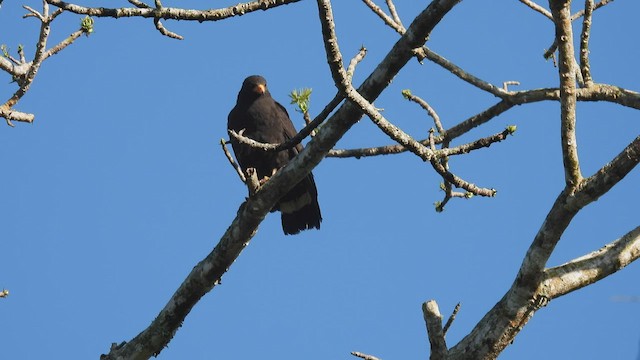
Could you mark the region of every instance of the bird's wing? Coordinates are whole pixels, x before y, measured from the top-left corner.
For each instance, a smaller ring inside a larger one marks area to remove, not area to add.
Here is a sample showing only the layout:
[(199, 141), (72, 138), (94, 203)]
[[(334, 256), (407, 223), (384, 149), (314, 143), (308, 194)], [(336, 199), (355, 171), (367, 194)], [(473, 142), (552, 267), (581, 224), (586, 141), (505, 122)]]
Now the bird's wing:
[[(282, 116), (278, 116), (284, 133), (285, 138), (288, 140), (294, 137), (298, 133), (293, 123), (290, 118), (286, 108), (279, 103), (275, 102), (279, 109), (281, 110)], [(302, 151), (302, 144), (298, 144), (291, 150), (296, 154)]]

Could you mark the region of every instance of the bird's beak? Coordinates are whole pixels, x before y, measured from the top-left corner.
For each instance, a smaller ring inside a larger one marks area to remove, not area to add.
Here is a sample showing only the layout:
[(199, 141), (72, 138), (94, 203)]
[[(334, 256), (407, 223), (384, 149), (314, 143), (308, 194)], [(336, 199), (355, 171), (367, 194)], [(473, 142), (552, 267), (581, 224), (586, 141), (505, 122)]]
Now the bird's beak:
[(253, 91), (258, 94), (264, 94), (266, 91), (266, 85), (262, 84), (259, 84), (254, 87)]

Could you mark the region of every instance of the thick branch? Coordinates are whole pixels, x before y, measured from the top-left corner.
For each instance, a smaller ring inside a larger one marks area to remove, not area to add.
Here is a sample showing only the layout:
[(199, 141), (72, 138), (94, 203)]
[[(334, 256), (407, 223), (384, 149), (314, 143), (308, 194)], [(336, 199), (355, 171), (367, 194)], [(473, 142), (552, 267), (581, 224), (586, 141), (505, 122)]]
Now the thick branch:
[(447, 347), (442, 326), (442, 317), (437, 304), (434, 300), (431, 300), (423, 303), (422, 308), (423, 314), (427, 329), (428, 336), (430, 344), (430, 360), (445, 360), (447, 357)]
[[(469, 335), (451, 349), (450, 354), (452, 359), (472, 358), (477, 359), (495, 358), (514, 338), (535, 312), (549, 299), (541, 285), (546, 276), (544, 268), (557, 243), (575, 215), (583, 208), (593, 202), (606, 193), (640, 163), (640, 135), (616, 157), (592, 176), (584, 180), (575, 188), (567, 186), (559, 195), (548, 214), (528, 250), (513, 285), (498, 303), (486, 314)], [(632, 250), (628, 254), (636, 254)]]
[(545, 270), (545, 278), (541, 286), (541, 291), (544, 291), (550, 299), (556, 298), (589, 285), (610, 275), (622, 269), (640, 257), (640, 227), (637, 227), (620, 238), (598, 250), (565, 264)]

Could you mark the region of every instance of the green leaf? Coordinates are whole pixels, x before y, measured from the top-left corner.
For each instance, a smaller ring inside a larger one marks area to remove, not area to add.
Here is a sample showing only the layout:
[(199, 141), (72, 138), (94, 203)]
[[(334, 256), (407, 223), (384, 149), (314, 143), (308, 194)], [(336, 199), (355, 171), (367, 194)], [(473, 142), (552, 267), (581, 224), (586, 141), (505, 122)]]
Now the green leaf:
[(295, 89), (288, 95), (291, 99), (291, 104), (297, 105), (298, 109), (295, 110), (303, 113), (307, 113), (309, 109), (310, 99), (311, 94), (313, 89), (308, 88), (304, 88), (299, 90)]
[(93, 26), (94, 24), (94, 20), (89, 16), (87, 16), (81, 20), (81, 28), (83, 31), (87, 36), (91, 34), (94, 30)]

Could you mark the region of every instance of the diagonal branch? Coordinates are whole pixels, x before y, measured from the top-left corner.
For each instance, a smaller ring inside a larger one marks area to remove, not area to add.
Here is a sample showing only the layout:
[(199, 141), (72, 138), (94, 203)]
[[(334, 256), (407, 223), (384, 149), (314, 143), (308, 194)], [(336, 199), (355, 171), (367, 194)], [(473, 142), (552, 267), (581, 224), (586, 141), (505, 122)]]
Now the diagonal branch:
[(538, 4), (531, 0), (518, 0), (522, 3), (529, 7), (533, 10), (537, 12), (538, 12), (546, 17), (551, 20), (553, 20), (553, 16), (552, 15), (549, 11)]
[[(548, 301), (549, 297), (542, 285), (548, 277), (545, 266), (554, 249), (573, 218), (581, 209), (590, 204), (606, 193), (636, 167), (640, 161), (640, 135), (610, 162), (589, 178), (585, 179), (575, 188), (568, 186), (561, 192), (551, 208), (528, 250), (512, 286), (503, 297), (483, 318), (467, 336), (450, 350), (451, 359), (474, 358), (495, 358), (515, 337), (536, 311)], [(635, 254), (634, 250), (628, 254)]]
[(640, 227), (636, 227), (621, 238), (614, 241), (598, 250), (559, 266), (551, 268), (545, 270), (545, 277), (541, 285), (541, 287), (550, 299), (556, 298), (589, 285), (610, 275), (622, 269), (640, 257)]

